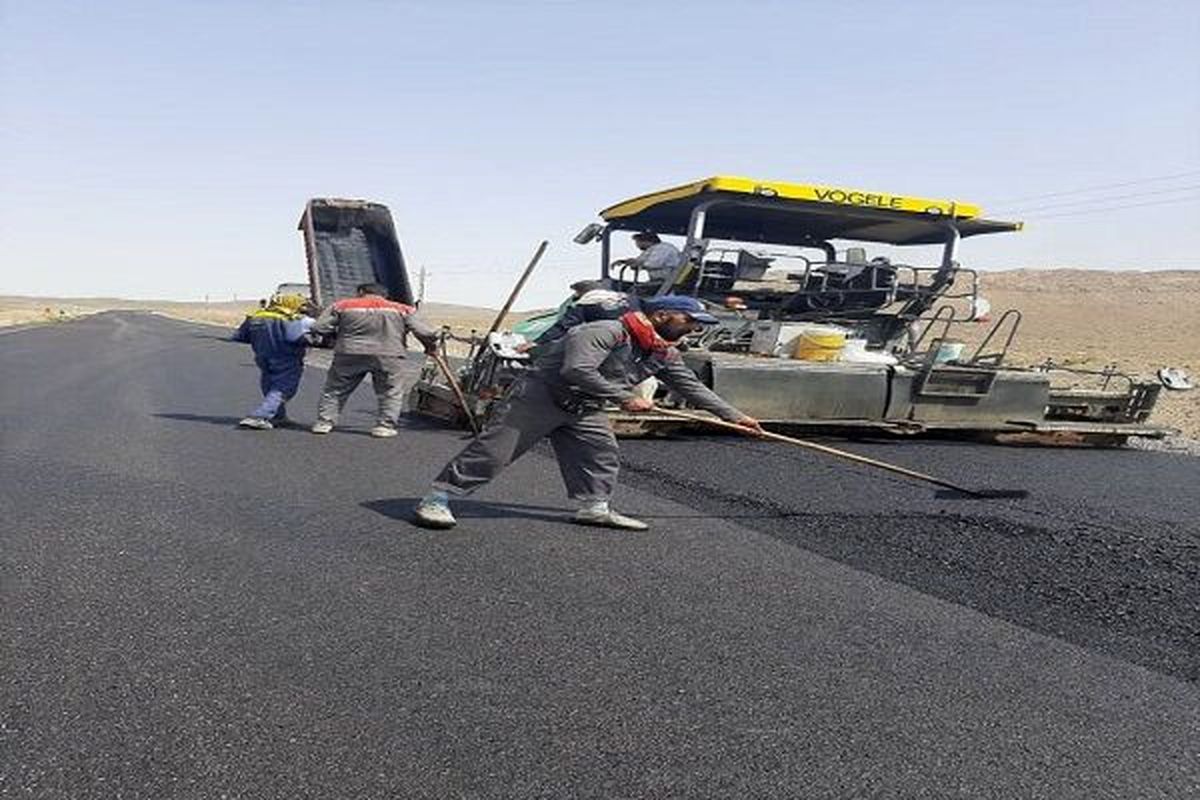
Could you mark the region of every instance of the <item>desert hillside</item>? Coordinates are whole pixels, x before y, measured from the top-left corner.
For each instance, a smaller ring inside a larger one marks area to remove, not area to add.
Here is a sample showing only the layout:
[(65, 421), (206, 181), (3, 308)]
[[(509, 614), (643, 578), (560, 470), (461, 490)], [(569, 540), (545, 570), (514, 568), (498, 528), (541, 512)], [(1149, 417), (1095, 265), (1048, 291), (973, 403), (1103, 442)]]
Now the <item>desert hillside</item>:
[[(233, 326), (239, 324), (246, 314), (257, 307), (256, 301), (211, 303), (145, 300), (130, 300), (115, 298), (61, 298), (0, 296), (0, 326), (60, 321), (84, 314), (116, 309), (153, 311), (186, 320)], [(495, 310), (450, 304), (426, 303), (423, 310), (431, 319), (464, 331), (489, 325), (495, 314)]]

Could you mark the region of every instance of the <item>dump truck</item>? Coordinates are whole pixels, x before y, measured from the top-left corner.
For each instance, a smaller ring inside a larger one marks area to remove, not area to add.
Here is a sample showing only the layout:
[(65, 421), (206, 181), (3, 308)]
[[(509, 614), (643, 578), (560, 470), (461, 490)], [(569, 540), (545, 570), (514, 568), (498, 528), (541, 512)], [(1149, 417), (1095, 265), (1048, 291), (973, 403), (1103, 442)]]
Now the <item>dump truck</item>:
[(355, 296), (357, 286), (364, 283), (378, 283), (386, 287), (388, 298), (407, 304), (413, 304), (413, 292), (391, 214), (386, 205), (363, 200), (332, 198), (313, 198), (306, 203), (298, 227), (303, 236), (311, 299), (322, 308), (340, 299)]

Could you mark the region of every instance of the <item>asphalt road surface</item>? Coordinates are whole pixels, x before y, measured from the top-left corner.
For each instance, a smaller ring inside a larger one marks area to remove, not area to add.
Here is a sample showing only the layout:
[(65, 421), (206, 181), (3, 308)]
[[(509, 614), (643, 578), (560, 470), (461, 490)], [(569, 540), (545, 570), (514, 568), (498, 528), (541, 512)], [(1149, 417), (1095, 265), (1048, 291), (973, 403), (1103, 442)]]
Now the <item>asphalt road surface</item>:
[[(18, 798), (1183, 798), (1200, 794), (1200, 459), (1159, 453), (1036, 450), (925, 443), (850, 443), (846, 447), (975, 486), (1030, 489), (1027, 500), (982, 502), (940, 497), (928, 487), (778, 445), (724, 438), (626, 443), (619, 508), (653, 522), (650, 534), (621, 534), (570, 526), (555, 464), (535, 451), (459, 510), (459, 529), (431, 534), (407, 523), (408, 507), (463, 441), (457, 433), (412, 420), (395, 440), (369, 439), (371, 392), (363, 386), (334, 435), (317, 438), (302, 428), (253, 433), (232, 426), (256, 401), (257, 376), (246, 348), (221, 341), (219, 330), (144, 315), (111, 313), (60, 325), (0, 334), (0, 796)], [(311, 368), (291, 413), (311, 423), (323, 372)]]

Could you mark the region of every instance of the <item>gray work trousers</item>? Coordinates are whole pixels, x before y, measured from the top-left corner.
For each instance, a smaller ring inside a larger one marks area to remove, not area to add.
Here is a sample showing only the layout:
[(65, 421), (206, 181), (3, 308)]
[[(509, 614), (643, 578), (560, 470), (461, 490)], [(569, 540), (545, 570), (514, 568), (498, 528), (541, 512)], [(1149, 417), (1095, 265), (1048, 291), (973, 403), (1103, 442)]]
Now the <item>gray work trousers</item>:
[(465, 495), (492, 480), (506, 467), (545, 437), (550, 439), (568, 495), (573, 499), (584, 502), (608, 500), (614, 492), (620, 465), (618, 446), (605, 412), (599, 409), (573, 413), (562, 409), (554, 403), (545, 384), (535, 378), (524, 378), (515, 384), (481, 434), (446, 466), (433, 482), (433, 488), (458, 495)]
[(379, 356), (336, 353), (328, 372), (318, 407), (318, 420), (335, 424), (345, 403), (367, 374), (371, 374), (372, 384), (378, 401), (377, 424), (394, 428), (402, 407), (404, 388), (400, 373), (405, 359), (399, 356)]

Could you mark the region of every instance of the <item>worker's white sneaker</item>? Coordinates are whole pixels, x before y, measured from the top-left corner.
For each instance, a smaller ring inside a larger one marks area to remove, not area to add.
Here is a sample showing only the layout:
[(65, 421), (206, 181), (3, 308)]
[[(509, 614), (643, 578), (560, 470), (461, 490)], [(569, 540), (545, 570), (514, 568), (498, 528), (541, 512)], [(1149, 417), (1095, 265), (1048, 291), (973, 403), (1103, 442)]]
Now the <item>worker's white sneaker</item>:
[(647, 531), (649, 527), (645, 522), (621, 514), (613, 510), (605, 504), (585, 507), (576, 512), (572, 519), (576, 523), (580, 524), (633, 531)]
[(377, 425), (370, 430), (370, 435), (376, 438), (390, 438), (398, 435), (397, 429), (393, 427), (384, 425)]
[(448, 502), (445, 496), (438, 493), (431, 493), (422, 499), (414, 509), (414, 515), (415, 521), (419, 526), (434, 529), (447, 529), (452, 528), (456, 525), (456, 521), (450, 510)]
[(238, 422), (238, 426), (242, 428), (261, 430), (270, 430), (274, 427), (270, 420), (259, 417), (247, 417), (242, 419)]
[(312, 433), (321, 435), (330, 433), (334, 427), (333, 423), (326, 421), (318, 421), (310, 429)]

